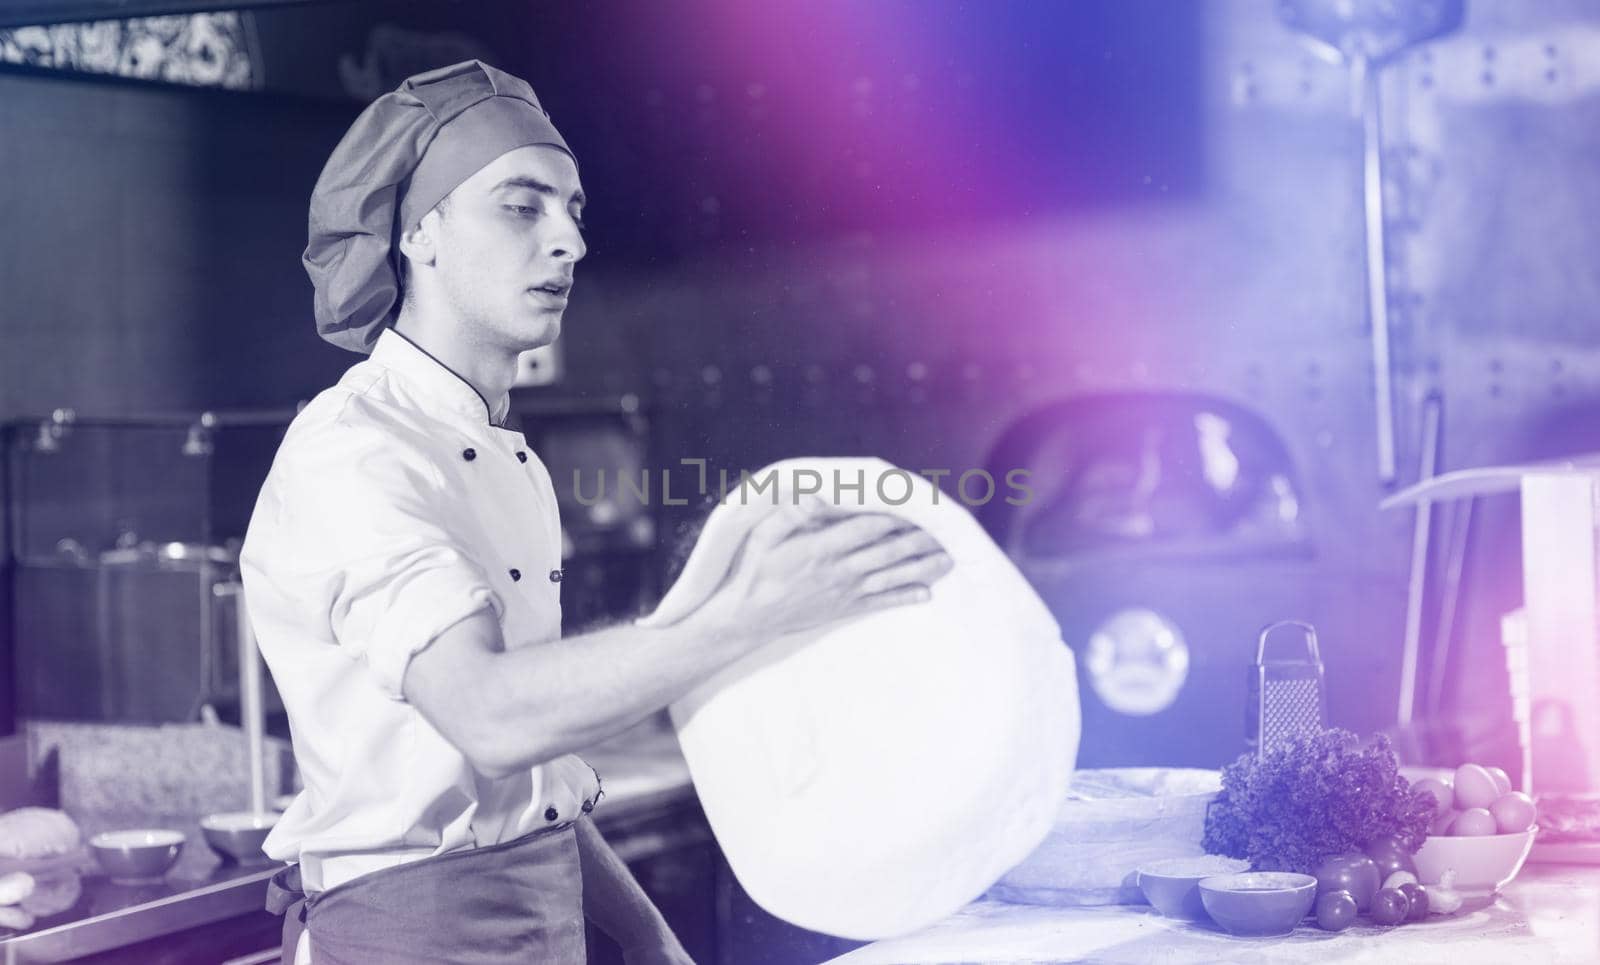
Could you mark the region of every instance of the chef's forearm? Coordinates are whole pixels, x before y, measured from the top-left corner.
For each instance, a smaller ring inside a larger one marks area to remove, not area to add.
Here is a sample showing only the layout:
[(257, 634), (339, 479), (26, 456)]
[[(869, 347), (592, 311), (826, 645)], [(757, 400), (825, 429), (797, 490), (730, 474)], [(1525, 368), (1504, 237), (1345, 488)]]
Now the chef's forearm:
[(581, 866), (584, 914), (599, 928), (625, 950), (674, 945), (677, 941), (670, 928), (627, 867), (609, 846), (591, 819), (584, 817), (575, 825)]
[(502, 673), (496, 676), (496, 704), (520, 724), (525, 734), (537, 736), (526, 746), (506, 747), (514, 769), (582, 749), (618, 733), (682, 696), (696, 683), (746, 652), (747, 647), (729, 633), (706, 637), (685, 628), (645, 629), (630, 625), (622, 625), (542, 646), (522, 648), (498, 655)]
[(623, 625), (564, 640), (505, 650), (494, 618), (485, 611), (451, 627), (412, 660), (404, 678), (403, 693), (485, 775), (503, 776), (594, 744), (620, 732), (685, 694), (693, 685), (750, 651), (755, 642), (750, 632), (722, 624), (688, 621), (660, 629)]

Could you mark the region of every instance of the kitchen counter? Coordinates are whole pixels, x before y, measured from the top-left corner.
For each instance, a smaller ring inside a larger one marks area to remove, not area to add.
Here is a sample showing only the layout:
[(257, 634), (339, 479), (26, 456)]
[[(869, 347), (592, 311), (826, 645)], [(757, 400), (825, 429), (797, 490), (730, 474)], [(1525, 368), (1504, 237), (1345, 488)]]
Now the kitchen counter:
[(1447, 962), (1451, 965), (1580, 962), (1600, 961), (1600, 865), (1528, 864), (1515, 882), (1492, 901), (1483, 899), (1458, 914), (1384, 929), (1362, 923), (1336, 934), (1308, 925), (1281, 939), (1237, 939), (1210, 926), (1165, 919), (1146, 905), (1067, 908), (1014, 905), (984, 898), (945, 920), (914, 935), (874, 943), (831, 960), (834, 965), (885, 965), (889, 963), (1002, 962), (1190, 963), (1195, 962), (1328, 963), (1400, 963)]
[[(64, 961), (246, 916), (263, 916), (266, 885), (278, 866), (245, 868), (220, 862), (199, 835), (197, 826), (191, 827), (183, 856), (162, 881), (143, 885), (115, 885), (95, 868), (91, 859), (79, 866), (81, 891), (68, 909), (39, 920), (31, 930), (0, 939), (0, 964)], [(694, 799), (688, 770), (670, 727), (655, 719), (581, 754), (602, 776), (604, 796), (592, 816), (626, 861), (649, 852), (674, 833), (654, 819)]]
[(614, 825), (693, 798), (694, 794), (690, 774), (671, 725), (658, 716), (614, 738), (581, 752), (580, 756), (594, 767), (601, 777), (603, 795), (592, 815), (603, 831)]

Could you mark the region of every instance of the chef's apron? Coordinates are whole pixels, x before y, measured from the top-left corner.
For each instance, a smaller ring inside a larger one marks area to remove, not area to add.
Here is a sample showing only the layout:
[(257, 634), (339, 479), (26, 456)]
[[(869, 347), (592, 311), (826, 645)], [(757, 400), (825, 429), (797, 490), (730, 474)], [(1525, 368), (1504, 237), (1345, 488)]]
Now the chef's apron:
[(283, 962), (293, 963), (302, 930), (310, 929), (312, 965), (369, 965), (373, 963), (459, 963), (463, 965), (523, 965), (530, 962), (583, 965), (586, 955), (580, 862), (574, 824), (570, 822), (539, 830), (510, 842), (422, 859), (364, 875), (314, 895), (303, 894), (297, 864), (275, 875), (268, 888), (267, 910), (284, 915)]

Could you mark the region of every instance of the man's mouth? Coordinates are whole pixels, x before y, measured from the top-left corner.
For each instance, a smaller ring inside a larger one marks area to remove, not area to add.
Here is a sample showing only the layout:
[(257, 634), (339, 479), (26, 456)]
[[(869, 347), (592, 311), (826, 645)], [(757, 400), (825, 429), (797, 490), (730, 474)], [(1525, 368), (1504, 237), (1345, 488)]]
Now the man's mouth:
[(569, 293), (572, 284), (570, 281), (556, 280), (535, 287), (531, 290), (547, 294), (564, 297)]

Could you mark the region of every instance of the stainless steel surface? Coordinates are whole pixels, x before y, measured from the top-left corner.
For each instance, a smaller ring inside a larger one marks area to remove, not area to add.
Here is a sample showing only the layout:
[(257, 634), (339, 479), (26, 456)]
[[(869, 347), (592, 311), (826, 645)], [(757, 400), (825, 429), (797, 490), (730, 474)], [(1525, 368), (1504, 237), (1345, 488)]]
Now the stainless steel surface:
[[(217, 866), (210, 879), (195, 885), (168, 877), (164, 885), (153, 886), (157, 891), (171, 890), (152, 900), (135, 903), (136, 895), (120, 893), (130, 904), (109, 913), (88, 915), (54, 926), (0, 940), (0, 965), (63, 961), (259, 911), (264, 907), (266, 883), (276, 868), (243, 868), (228, 864)], [(604, 834), (618, 833), (619, 850), (632, 858), (646, 857), (667, 850), (709, 842), (702, 829), (646, 827), (631, 842), (624, 839), (638, 823), (656, 816), (673, 814), (695, 799), (688, 771), (671, 728), (654, 718), (630, 731), (581, 753), (603, 776), (605, 795), (592, 815)], [(104, 878), (86, 880), (88, 889)]]
[[(235, 551), (216, 538), (216, 503), (229, 504), (213, 471), (214, 456), (202, 445), (196, 459), (179, 453), (187, 428), (214, 442), (222, 430), (234, 426), (274, 427), (291, 415), (280, 411), (87, 414), (63, 407), (32, 421), (6, 423), (9, 550), (19, 565), (16, 612), (19, 716), (164, 722), (192, 720), (209, 704), (232, 696), (236, 680), (231, 626), (218, 629), (211, 584), (236, 577)], [(28, 443), (48, 439), (48, 448)]]
[[(1397, 718), (1400, 725), (1410, 725), (1415, 711), (1418, 683), (1418, 668), (1431, 541), (1431, 527), (1433, 508), (1431, 501), (1425, 500), (1419, 502), (1415, 510), (1402, 658), (1401, 677)], [(1442, 400), (1436, 395), (1431, 395), (1425, 401), (1419, 479), (1430, 479), (1437, 473), (1442, 419)]]
[(0, 941), (3, 965), (68, 961), (261, 910), (264, 906), (267, 880), (276, 872), (276, 868), (256, 870), (194, 888)]
[(193, 720), (200, 708), (229, 686), (219, 678), (219, 666), (232, 666), (232, 656), (219, 653), (219, 647), (230, 646), (229, 631), (215, 632), (210, 585), (217, 580), (232, 577), (231, 566), (200, 559), (177, 560), (135, 550), (108, 550), (108, 561), (82, 564), (70, 558), (25, 560), (16, 568), (17, 674), (21, 716), (45, 719), (108, 720), (131, 722), (177, 722)]
[(287, 426), (297, 413), (293, 410), (277, 409), (152, 413), (81, 413), (70, 407), (54, 409), (48, 416), (11, 419), (12, 424), (21, 425), (37, 423), (42, 427), (57, 429), (59, 435), (72, 427), (137, 427), (148, 428), (165, 427), (186, 429), (195, 426), (207, 429), (247, 426)]
[[(99, 556), (100, 567), (132, 567), (152, 571), (191, 571), (197, 574), (196, 599), (198, 610), (197, 626), (199, 642), (197, 655), (200, 692), (195, 698), (193, 710), (197, 711), (217, 688), (215, 651), (216, 639), (212, 589), (216, 581), (227, 578), (237, 567), (237, 554), (226, 547), (175, 541), (160, 543), (146, 542), (104, 551)], [(109, 636), (126, 617), (106, 610), (102, 615), (102, 628)], [(102, 578), (100, 604), (108, 608), (111, 602), (104, 592), (106, 581)]]

